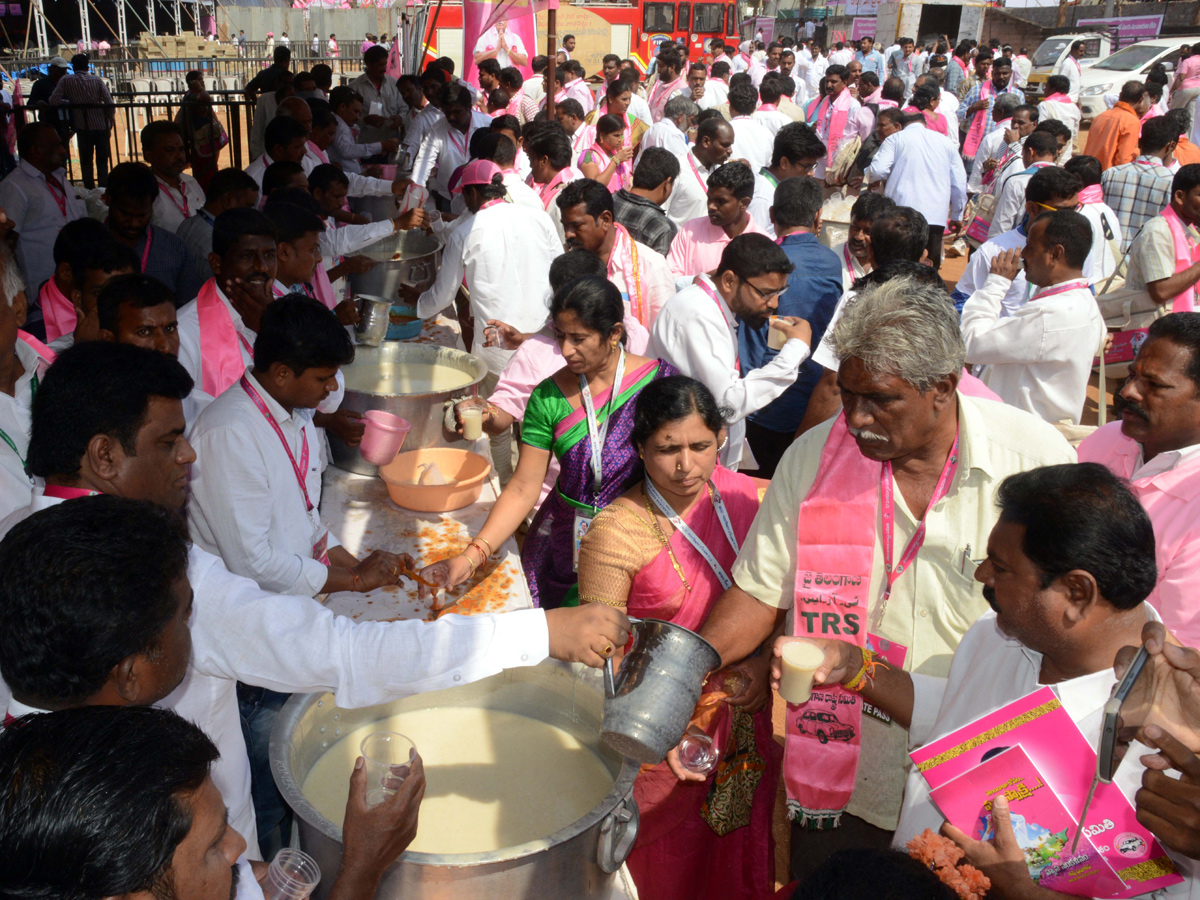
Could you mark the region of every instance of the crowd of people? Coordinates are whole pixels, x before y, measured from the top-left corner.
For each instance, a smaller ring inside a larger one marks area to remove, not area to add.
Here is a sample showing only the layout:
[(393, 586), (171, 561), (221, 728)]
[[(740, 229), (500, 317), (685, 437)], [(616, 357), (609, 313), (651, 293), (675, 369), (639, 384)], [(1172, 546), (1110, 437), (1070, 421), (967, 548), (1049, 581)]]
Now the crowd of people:
[[(272, 781), (269, 734), (290, 692), (332, 691), (339, 706), (364, 707), (554, 658), (598, 667), (623, 655), (633, 618), (664, 619), (698, 632), (720, 654), (690, 724), (719, 750), (716, 771), (698, 775), (673, 751), (634, 782), (641, 825), (627, 865), (643, 900), (758, 898), (838, 898), (954, 896), (926, 868), (893, 849), (942, 827), (1001, 899), (1050, 900), (1030, 876), (1002, 803), (986, 841), (948, 827), (908, 753), (1048, 684), (1093, 746), (1121, 657), (1144, 642), (1159, 701), (1116, 781), (1194, 893), (1200, 818), (1200, 619), (1185, 594), (1200, 561), (1200, 156), (1191, 140), (1200, 44), (1174, 85), (1130, 80), (1082, 136), (1077, 47), (1028, 103), (1029, 59), (998, 42), (823, 46), (817, 41), (660, 46), (649, 73), (612, 53), (590, 77), (567, 39), (553, 70), (497, 32), (476, 51), (477, 84), (458, 79), (448, 58), (392, 80), (385, 45), (363, 41), (363, 73), (337, 86), (328, 65), (293, 74), (287, 40), (244, 90), (254, 115), (246, 170), (219, 167), (222, 134), (196, 72), (180, 117), (141, 130), (142, 160), (98, 170), (107, 218), (93, 219), (65, 171), (71, 134), (101, 162), (99, 126), (58, 108), (91, 90), (86, 56), (51, 72), (39, 118), (19, 130), (17, 165), (0, 187), (0, 623), (0, 897), (257, 897), (265, 860), (290, 842), (291, 814)], [(411, 228), (434, 232), (445, 245), (433, 284), (401, 291), (422, 320), (450, 314), (488, 375), (450, 419), (478, 410), (502, 491), (464, 551), (442, 560), (346, 549), (321, 506), (328, 433), (356, 446), (364, 423), (343, 401), (358, 312), (347, 278), (375, 265), (361, 250)], [(423, 621), (351, 622), (313, 599), (334, 592), (369, 592), (417, 573), (424, 594), (464, 584), (521, 531), (521, 563), (535, 609)], [(420, 761), (396, 796), (368, 807), (363, 769), (355, 768), (344, 830), (345, 858), (328, 897), (367, 898), (415, 834), (424, 784)], [(781, 749), (771, 704), (785, 646), (801, 639), (825, 652), (810, 702), (788, 708)], [(1094, 364), (1122, 327), (1132, 352), (1112, 399), (1117, 422), (1090, 427)], [(775, 872), (774, 800), (782, 784), (791, 821), (790, 871)], [(1142, 318), (1118, 328), (1105, 299), (1122, 276), (1124, 305)], [(363, 197), (394, 198), (395, 213), (375, 222), (353, 210)], [(842, 202), (844, 238), (828, 247), (825, 215)], [(944, 256), (968, 257), (955, 285), (942, 279)], [(839, 723), (842, 739), (805, 729), (812, 715)]]

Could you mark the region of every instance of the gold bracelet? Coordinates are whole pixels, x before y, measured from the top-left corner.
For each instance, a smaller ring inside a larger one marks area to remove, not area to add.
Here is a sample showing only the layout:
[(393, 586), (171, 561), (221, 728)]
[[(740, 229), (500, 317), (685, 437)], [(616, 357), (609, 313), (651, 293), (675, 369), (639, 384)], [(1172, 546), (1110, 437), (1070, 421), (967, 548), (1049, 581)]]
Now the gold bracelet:
[(462, 554), (472, 564), (472, 573), (486, 560), (485, 556), (478, 564), (473, 561), (468, 552), (472, 548), (476, 549), (482, 556), (483, 550), (472, 542), (467, 545)]
[(472, 541), (480, 541), (487, 545), (488, 552), (487, 557), (489, 557), (495, 554), (495, 551), (489, 541), (488, 541), (480, 535), (477, 535)]

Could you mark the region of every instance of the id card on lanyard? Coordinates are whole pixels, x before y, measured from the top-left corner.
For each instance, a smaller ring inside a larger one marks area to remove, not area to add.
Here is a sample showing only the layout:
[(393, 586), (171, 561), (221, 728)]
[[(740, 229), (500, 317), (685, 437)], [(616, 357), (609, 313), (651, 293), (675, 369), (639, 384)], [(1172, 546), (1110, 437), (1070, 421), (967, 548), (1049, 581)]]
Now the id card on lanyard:
[[(701, 554), (720, 583), (724, 591), (730, 589), (734, 583), (731, 577), (717, 559), (711, 550), (668, 504), (651, 480), (647, 477), (644, 483), (647, 495), (659, 510), (671, 523), (674, 528)], [(733, 530), (730, 518), (716, 485), (710, 480), (707, 487), (719, 522), (727, 540), (736, 555), (740, 552), (740, 545)]]
[[(306, 511), (310, 516), (315, 508), (310, 498), (306, 483), (309, 455), (309, 446), (306, 432), (301, 429), (302, 448), (299, 463), (295, 458), (282, 430), (259, 394), (250, 384), (247, 378), (244, 374), (240, 380), (240, 385), (277, 435), (290, 462), (306, 506)], [(311, 552), (313, 558), (325, 565), (329, 566), (328, 549), (328, 530), (318, 517), (314, 521), (314, 529)]]
[(592, 487), (593, 493), (590, 513), (576, 508), (573, 525), (573, 571), (578, 571), (579, 551), (582, 539), (587, 532), (595, 514), (603, 477), (603, 465), (602, 454), (609, 424), (616, 405), (616, 400), (623, 380), (625, 365), (625, 351), (621, 346), (604, 422), (598, 423), (591, 392), (585, 376), (579, 375), (582, 407), (585, 413), (591, 450)]

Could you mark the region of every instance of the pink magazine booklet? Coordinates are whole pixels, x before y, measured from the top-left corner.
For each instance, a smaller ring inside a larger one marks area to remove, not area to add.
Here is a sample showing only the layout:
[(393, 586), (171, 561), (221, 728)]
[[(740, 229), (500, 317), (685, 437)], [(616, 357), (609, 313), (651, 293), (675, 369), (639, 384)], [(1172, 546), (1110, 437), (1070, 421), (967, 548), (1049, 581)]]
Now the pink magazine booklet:
[(1030, 876), (1040, 887), (1081, 897), (1111, 898), (1123, 895), (1126, 886), (1099, 853), (1088, 837), (1082, 835), (1075, 851), (1070, 850), (1078, 828), (1076, 820), (1066, 809), (1021, 747), (1013, 746), (992, 755), (976, 767), (931, 791), (931, 797), (949, 822), (977, 840), (991, 840), (994, 836), (991, 812), (993, 799), (1002, 792), (1008, 799), (1012, 826), (1018, 844), (1023, 849)]
[[(933, 791), (974, 768), (995, 752), (1019, 744), (1072, 818), (1081, 815), (1096, 769), (1096, 753), (1049, 686), (1043, 687), (911, 753), (911, 758)], [(1114, 897), (1132, 897), (1175, 884), (1183, 880), (1157, 840), (1137, 821), (1134, 809), (1116, 784), (1098, 785), (1083, 831), (1127, 887)]]

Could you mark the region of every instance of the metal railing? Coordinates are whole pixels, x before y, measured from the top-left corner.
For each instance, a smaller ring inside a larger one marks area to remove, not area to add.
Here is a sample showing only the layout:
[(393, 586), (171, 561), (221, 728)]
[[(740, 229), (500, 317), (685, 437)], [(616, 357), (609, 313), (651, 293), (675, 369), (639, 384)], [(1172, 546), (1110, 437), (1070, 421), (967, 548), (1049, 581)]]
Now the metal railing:
[[(271, 59), (264, 57), (181, 57), (110, 56), (103, 58), (93, 55), (91, 71), (119, 89), (135, 80), (149, 80), (177, 78), (181, 80), (188, 71), (198, 70), (208, 78), (216, 78), (219, 83), (215, 89), (233, 90), (243, 85), (271, 64)], [(333, 68), (335, 79), (350, 80), (362, 73), (362, 62), (356, 46), (356, 55), (331, 59), (306, 55), (293, 55), (290, 67), (292, 72), (304, 71), (319, 63), (327, 64)], [(0, 62), (13, 76), (35, 79), (45, 70), (48, 60), (40, 56), (34, 57), (6, 59), (0, 55)]]

